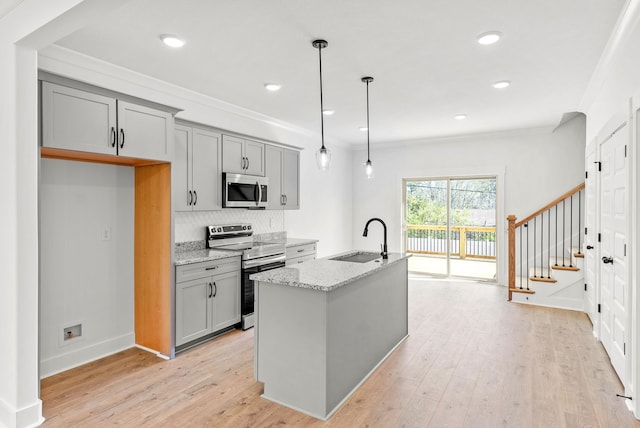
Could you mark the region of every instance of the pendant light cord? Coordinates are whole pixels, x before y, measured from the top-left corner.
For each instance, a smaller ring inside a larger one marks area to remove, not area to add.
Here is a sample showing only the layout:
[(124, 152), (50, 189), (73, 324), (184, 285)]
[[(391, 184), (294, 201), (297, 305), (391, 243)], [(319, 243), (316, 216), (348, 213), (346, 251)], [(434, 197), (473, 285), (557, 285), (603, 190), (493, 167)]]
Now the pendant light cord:
[(371, 163), (370, 162), (370, 141), (369, 134), (370, 136), (369, 121), (369, 88), (368, 90), (369, 84), (369, 80), (367, 80), (366, 83), (366, 89), (367, 95), (366, 93), (367, 109), (367, 162)]
[(320, 88), (320, 93), (321, 115), (321, 139), (322, 145), (321, 149), (325, 149), (324, 140), (324, 122), (323, 99), (323, 91), (322, 68), (322, 59), (321, 55), (322, 45), (320, 44), (318, 45), (319, 59), (319, 66)]

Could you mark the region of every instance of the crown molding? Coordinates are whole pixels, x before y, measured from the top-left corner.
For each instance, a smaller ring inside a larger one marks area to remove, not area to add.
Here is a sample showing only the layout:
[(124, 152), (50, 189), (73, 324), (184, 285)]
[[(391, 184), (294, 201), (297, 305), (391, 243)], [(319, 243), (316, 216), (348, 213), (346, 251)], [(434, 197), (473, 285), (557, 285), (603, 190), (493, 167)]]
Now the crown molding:
[[(175, 117), (222, 129), (226, 129), (251, 135), (253, 130), (245, 131), (229, 125), (240, 121), (252, 123), (252, 128), (269, 130), (275, 128), (281, 131), (319, 141), (320, 134), (278, 119), (199, 93), (99, 59), (56, 45), (52, 45), (38, 52), (38, 65), (40, 70), (137, 97), (161, 104), (173, 105), (184, 110)], [(340, 141), (333, 141), (334, 144), (343, 145)], [(209, 114), (203, 117), (203, 110)]]

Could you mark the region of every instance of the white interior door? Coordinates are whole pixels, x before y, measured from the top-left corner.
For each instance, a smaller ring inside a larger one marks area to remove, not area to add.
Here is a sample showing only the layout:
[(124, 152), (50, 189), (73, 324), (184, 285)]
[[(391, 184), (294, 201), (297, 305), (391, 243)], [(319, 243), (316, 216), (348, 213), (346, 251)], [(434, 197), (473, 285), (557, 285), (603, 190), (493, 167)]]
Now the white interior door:
[(629, 287), (627, 271), (626, 243), (627, 239), (627, 183), (628, 165), (626, 153), (626, 145), (628, 134), (628, 126), (620, 129), (600, 145), (601, 169), (600, 200), (601, 226), (600, 276), (601, 284), (601, 340), (620, 379), (626, 384), (626, 335), (627, 337)]
[(597, 309), (597, 305), (598, 297), (596, 284), (598, 284), (597, 275), (599, 267), (598, 254), (599, 250), (597, 240), (597, 199), (598, 171), (596, 162), (597, 144), (594, 142), (587, 147), (585, 164), (587, 173), (585, 184), (585, 223), (586, 231), (584, 244), (585, 264), (585, 309), (593, 325), (595, 336), (600, 337), (599, 326), (599, 319)]

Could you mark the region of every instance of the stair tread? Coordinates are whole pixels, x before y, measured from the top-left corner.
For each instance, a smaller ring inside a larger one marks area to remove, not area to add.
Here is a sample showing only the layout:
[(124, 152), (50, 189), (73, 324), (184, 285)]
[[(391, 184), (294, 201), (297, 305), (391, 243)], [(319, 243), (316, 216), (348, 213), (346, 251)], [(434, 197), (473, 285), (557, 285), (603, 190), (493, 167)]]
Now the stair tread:
[(535, 291), (533, 290), (527, 289), (513, 288), (508, 289), (512, 292), (524, 293), (529, 294), (535, 294)]
[(579, 271), (580, 269), (578, 267), (572, 266), (553, 265), (552, 268), (553, 269), (557, 270), (574, 271)]
[(542, 282), (555, 283), (557, 282), (557, 280), (553, 278), (541, 277), (530, 277), (529, 279), (532, 281)]

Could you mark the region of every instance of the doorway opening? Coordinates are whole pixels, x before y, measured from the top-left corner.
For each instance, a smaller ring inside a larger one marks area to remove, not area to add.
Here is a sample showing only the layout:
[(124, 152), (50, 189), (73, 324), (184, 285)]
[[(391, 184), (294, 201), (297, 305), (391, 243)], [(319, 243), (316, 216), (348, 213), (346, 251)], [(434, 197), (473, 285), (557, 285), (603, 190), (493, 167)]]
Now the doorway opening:
[(421, 275), (468, 278), (486, 281), (496, 281), (497, 275), (496, 190), (497, 177), (460, 177), (409, 179), (403, 179), (404, 213), (403, 239), (405, 252), (413, 254), (409, 261), (409, 270), (412, 274)]

